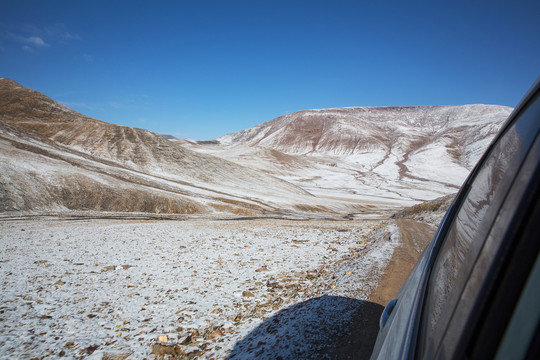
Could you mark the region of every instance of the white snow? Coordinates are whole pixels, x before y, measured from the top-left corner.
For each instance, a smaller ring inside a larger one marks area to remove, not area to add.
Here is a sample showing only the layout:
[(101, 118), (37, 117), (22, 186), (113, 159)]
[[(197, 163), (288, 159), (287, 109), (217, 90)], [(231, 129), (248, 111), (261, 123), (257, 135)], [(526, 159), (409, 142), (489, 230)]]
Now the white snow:
[[(335, 295), (366, 299), (391, 255), (395, 244), (385, 240), (393, 230), (380, 222), (366, 221), (346, 222), (257, 220), (253, 221), (229, 221), (207, 220), (173, 221), (57, 220), (37, 218), (33, 220), (0, 220), (0, 358), (31, 358), (37, 356), (52, 358), (77, 358), (95, 351), (94, 357), (101, 358), (106, 354), (129, 353), (132, 360), (148, 357), (159, 335), (167, 335), (167, 345), (179, 344), (196, 329), (192, 344), (181, 347), (186, 351), (201, 351), (201, 357), (225, 357), (237, 342), (268, 318), (283, 309), (321, 295)], [(207, 337), (215, 329), (222, 331), (215, 339)], [(304, 345), (290, 343), (293, 347), (309, 346), (308, 342)]]
[[(243, 131), (226, 135), (218, 139), (222, 146), (192, 146), (193, 150), (207, 153), (268, 172), (327, 199), (338, 198), (349, 198), (360, 203), (366, 195), (379, 197), (379, 205), (383, 208), (397, 202), (403, 205), (432, 199), (456, 192), (497, 131), (512, 109), (507, 107), (486, 105), (465, 105), (461, 106), (443, 106), (380, 108), (358, 107), (306, 110), (285, 115)], [(277, 164), (274, 158), (260, 155), (271, 149), (277, 150), (288, 156), (288, 161), (294, 159), (294, 165)], [(328, 196), (331, 188), (335, 196)]]

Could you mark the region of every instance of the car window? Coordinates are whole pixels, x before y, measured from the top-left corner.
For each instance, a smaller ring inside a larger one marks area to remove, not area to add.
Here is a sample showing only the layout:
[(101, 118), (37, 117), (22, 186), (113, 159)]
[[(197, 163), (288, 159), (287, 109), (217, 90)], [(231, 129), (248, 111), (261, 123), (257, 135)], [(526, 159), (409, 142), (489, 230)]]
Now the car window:
[(500, 346), (495, 358), (496, 360), (515, 359), (524, 359), (536, 333), (540, 322), (540, 306), (538, 306), (540, 299), (540, 289), (538, 285), (540, 282), (540, 257), (537, 257), (536, 261), (518, 304)]
[(440, 251), (436, 258), (428, 285), (421, 335), (421, 350), (424, 358), (433, 358), (437, 351), (469, 276), (501, 205), (504, 200), (513, 180), (538, 132), (539, 122), (537, 116), (540, 112), (540, 102), (537, 97), (536, 101), (518, 116), (518, 120), (509, 126), (483, 159), (472, 180), (467, 184), (456, 214), (449, 227)]

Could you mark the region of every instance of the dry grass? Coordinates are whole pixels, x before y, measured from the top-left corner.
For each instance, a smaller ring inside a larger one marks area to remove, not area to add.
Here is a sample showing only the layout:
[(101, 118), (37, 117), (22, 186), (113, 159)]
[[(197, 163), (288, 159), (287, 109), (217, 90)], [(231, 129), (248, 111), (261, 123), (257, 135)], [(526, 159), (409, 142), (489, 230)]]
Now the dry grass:
[(229, 204), (234, 205), (238, 207), (250, 209), (254, 211), (258, 211), (263, 212), (266, 210), (264, 208), (258, 205), (251, 203), (244, 202), (242, 201), (225, 198), (220, 197), (213, 199), (227, 204)]
[(315, 206), (303, 204), (298, 204), (300, 205), (295, 205), (294, 208), (295, 209), (300, 211), (317, 213), (318, 212), (329, 212), (331, 211), (327, 208), (323, 206), (319, 205), (320, 206)]
[(68, 186), (64, 186), (50, 189), (50, 194), (57, 199), (58, 203), (70, 209), (77, 210), (88, 210), (114, 212), (138, 212), (162, 214), (197, 214), (206, 212), (203, 206), (193, 201), (176, 197), (170, 197), (158, 194), (151, 191), (144, 191), (132, 189), (104, 188), (91, 183), (76, 182)]
[(443, 212), (449, 207), (455, 196), (455, 194), (449, 195), (415, 205), (411, 207), (406, 208), (398, 212), (393, 215), (394, 218), (415, 218), (419, 216), (425, 215), (426, 213)]
[(236, 207), (229, 205), (225, 204), (213, 203), (209, 205), (216, 210), (220, 212), (229, 213), (241, 216), (255, 216), (259, 214), (259, 213), (252, 210), (253, 209), (248, 209), (240, 207)]

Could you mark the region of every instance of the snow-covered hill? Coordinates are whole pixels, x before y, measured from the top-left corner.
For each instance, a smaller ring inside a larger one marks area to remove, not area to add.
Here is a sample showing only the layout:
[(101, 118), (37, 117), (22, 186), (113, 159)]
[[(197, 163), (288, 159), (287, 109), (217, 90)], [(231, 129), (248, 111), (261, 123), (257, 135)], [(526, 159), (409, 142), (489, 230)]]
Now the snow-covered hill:
[(455, 162), (469, 168), (473, 166), (491, 138), (498, 130), (502, 121), (506, 119), (513, 109), (507, 107), (492, 105), (464, 105), (459, 106), (391, 107), (359, 107), (307, 110), (285, 115), (247, 130), (226, 135), (217, 139), (224, 145), (246, 144), (252, 146), (256, 145), (277, 150), (290, 154), (308, 154), (351, 155), (382, 151), (386, 154), (400, 152), (406, 154), (434, 145), (443, 145), (448, 151)]
[(318, 196), (330, 199), (346, 199), (364, 204), (366, 209), (411, 204), (419, 201), (428, 200), (456, 192), (493, 137), (513, 109), (507, 107), (491, 105), (464, 105), (460, 106), (391, 107), (374, 108), (360, 107), (307, 110), (288, 114), (246, 130), (217, 138), (221, 146), (201, 144), (191, 147), (195, 150), (223, 157), (240, 164), (265, 171), (295, 184)]
[[(67, 108), (38, 92), (23, 87), (10, 79), (0, 79), (0, 211), (49, 211), (80, 210), (165, 213), (261, 215), (320, 210), (333, 211), (305, 190), (272, 176), (216, 157), (194, 152), (149, 131), (110, 124), (84, 116)], [(336, 204), (336, 210), (345, 211)]]
[(141, 129), (115, 125), (84, 116), (37, 92), (8, 79), (0, 79), (0, 212), (23, 211), (65, 211), (69, 210), (190, 214), (283, 215), (318, 214), (336, 216), (371, 215), (375, 212), (392, 212), (402, 207), (455, 192), (511, 111), (509, 107), (482, 105), (372, 108), (362, 107), (308, 110), (288, 114), (246, 130), (221, 137), (215, 141), (201, 142), (172, 139)]

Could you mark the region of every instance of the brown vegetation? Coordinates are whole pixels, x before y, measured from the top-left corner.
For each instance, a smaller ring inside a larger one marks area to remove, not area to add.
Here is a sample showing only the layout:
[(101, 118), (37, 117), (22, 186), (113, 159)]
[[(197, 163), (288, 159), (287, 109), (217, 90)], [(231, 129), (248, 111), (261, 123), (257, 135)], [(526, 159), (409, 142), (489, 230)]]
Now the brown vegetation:
[(455, 193), (450, 195), (444, 196), (436, 199), (418, 204), (401, 210), (395, 213), (391, 218), (400, 219), (409, 219), (421, 222), (424, 222), (434, 226), (438, 226), (444, 215), (444, 214), (454, 199)]
[(312, 213), (321, 212), (329, 212), (331, 211), (327, 208), (321, 205), (322, 206), (313, 206), (304, 204), (294, 205), (294, 209), (305, 212), (314, 212)]

